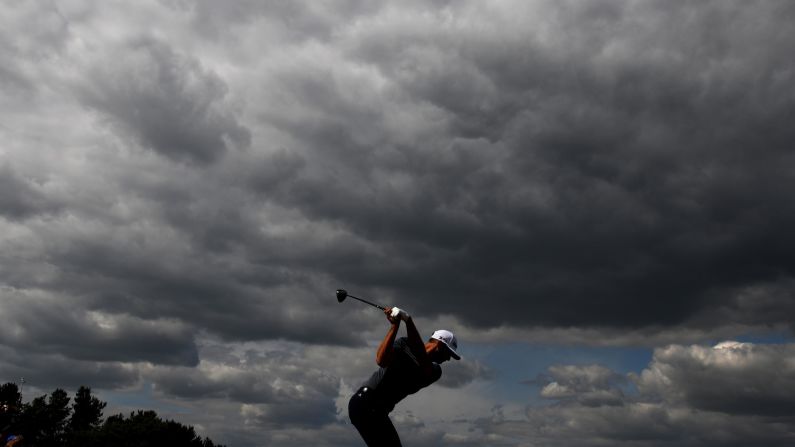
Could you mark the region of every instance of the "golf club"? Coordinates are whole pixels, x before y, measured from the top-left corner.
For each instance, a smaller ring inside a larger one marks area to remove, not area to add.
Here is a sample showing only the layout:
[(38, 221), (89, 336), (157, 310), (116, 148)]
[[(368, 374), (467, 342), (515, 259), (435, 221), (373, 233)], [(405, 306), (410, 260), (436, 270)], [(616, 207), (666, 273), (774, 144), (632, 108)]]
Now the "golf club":
[(336, 289), (336, 296), (339, 303), (341, 303), (348, 297), (352, 298), (382, 310), (385, 310), (385, 307), (378, 305), (364, 299), (351, 295), (344, 289)]

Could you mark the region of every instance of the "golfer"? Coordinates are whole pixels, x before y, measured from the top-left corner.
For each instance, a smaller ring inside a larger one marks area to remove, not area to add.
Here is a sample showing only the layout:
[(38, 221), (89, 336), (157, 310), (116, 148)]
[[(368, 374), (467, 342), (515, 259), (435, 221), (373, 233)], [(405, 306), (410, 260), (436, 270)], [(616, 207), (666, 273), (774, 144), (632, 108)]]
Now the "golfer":
[[(388, 307), (383, 311), (392, 325), (376, 352), (376, 362), (380, 368), (359, 388), (349, 401), (349, 418), (369, 447), (401, 447), (401, 441), (388, 415), (402, 399), (437, 381), (442, 373), (440, 364), (452, 358), (460, 361), (460, 356), (456, 353), (457, 341), (452, 332), (445, 330), (437, 330), (428, 341), (424, 343), (410, 315), (396, 307)], [(396, 339), (401, 320), (406, 323), (407, 337)]]

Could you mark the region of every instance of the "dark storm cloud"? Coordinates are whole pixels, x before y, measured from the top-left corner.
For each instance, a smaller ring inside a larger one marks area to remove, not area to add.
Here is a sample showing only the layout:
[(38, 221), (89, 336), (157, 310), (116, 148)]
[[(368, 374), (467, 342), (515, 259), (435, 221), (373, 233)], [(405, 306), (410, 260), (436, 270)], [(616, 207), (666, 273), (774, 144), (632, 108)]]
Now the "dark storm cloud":
[[(59, 289), (81, 297), (95, 310), (145, 319), (173, 318), (235, 340), (278, 338), (333, 344), (363, 343), (343, 325), (326, 325), (313, 312), (330, 283), (399, 302), (420, 317), (450, 314), (477, 328), (551, 326), (675, 327), (684, 325), (706, 330), (726, 324), (778, 324), (792, 305), (789, 225), (795, 215), (785, 192), (793, 181), (785, 144), (791, 131), (775, 124), (787, 117), (792, 103), (779, 94), (790, 80), (785, 61), (770, 56), (784, 47), (791, 27), (785, 24), (776, 33), (747, 20), (749, 11), (708, 2), (684, 11), (646, 3), (601, 2), (592, 4), (539, 2), (515, 12), (476, 4), (452, 4), (428, 15), (417, 9), (363, 10), (361, 20), (319, 32), (324, 38), (262, 59), (268, 68), (249, 91), (216, 73), (211, 64), (160, 37), (123, 37), (85, 52), (73, 69), (84, 75), (68, 83), (80, 100), (127, 143), (119, 159), (109, 150), (92, 165), (94, 183), (105, 185), (106, 198), (73, 184), (74, 196), (56, 201), (20, 174), (5, 176), (4, 214), (32, 217), (58, 205), (73, 218), (43, 226), (45, 263), (15, 264), (9, 270), (14, 286)], [(214, 17), (246, 28), (281, 15), (269, 12)], [(767, 3), (753, 12), (771, 21), (792, 12), (782, 3)], [(166, 157), (154, 166), (136, 150), (137, 143)], [(248, 93), (257, 99), (251, 115), (236, 113)], [(323, 16), (305, 5), (289, 7), (296, 17)], [(197, 23), (210, 18), (203, 6), (188, 12)], [(80, 235), (70, 228), (91, 221), (92, 232)], [(675, 34), (666, 27), (674, 22), (682, 28)], [(483, 298), (490, 299), (489, 312), (482, 312)], [(36, 269), (55, 273), (24, 276)]]
[[(167, 44), (156, 39), (143, 38), (130, 41), (110, 49), (97, 60), (96, 66), (90, 68), (85, 84), (78, 88), (84, 102), (107, 118), (111, 123), (132, 136), (144, 146), (172, 160), (197, 162), (203, 164), (212, 162), (224, 154), (232, 145), (246, 147), (250, 142), (250, 134), (223, 105), (222, 101), (227, 92), (227, 86), (218, 76), (203, 67), (197, 60), (177, 53)], [(106, 64), (108, 56), (115, 58), (114, 64)]]
[(201, 0), (190, 4), (177, 2), (166, 2), (170, 7), (189, 10), (199, 29), (204, 33), (210, 32), (212, 37), (220, 37), (228, 27), (243, 24), (248, 24), (257, 20), (265, 20), (270, 28), (270, 36), (275, 39), (293, 43), (309, 39), (327, 40), (341, 21), (354, 20), (357, 16), (364, 15), (379, 8), (379, 3), (360, 0), (345, 0), (327, 4), (312, 2), (292, 2), (245, 0), (222, 4), (212, 1)]
[(18, 382), (20, 378), (24, 378), (27, 386), (48, 392), (57, 387), (68, 389), (76, 389), (80, 386), (87, 386), (110, 389), (132, 386), (139, 380), (140, 375), (136, 369), (122, 363), (105, 361), (99, 362), (74, 360), (59, 354), (41, 354), (23, 349), (18, 349), (0, 345), (0, 352), (3, 357), (3, 361), (0, 365), (0, 375), (4, 381)]
[(0, 343), (7, 346), (13, 346), (30, 353), (59, 354), (67, 358), (91, 361), (129, 362), (146, 361), (163, 364), (180, 365), (195, 365), (198, 361), (193, 331), (184, 324), (174, 321), (152, 319), (144, 320), (123, 315), (105, 315), (88, 312), (74, 306), (74, 301), (67, 303), (61, 299), (4, 289), (1, 310), (8, 321), (0, 330)]
[(5, 13), (0, 18), (0, 57), (3, 61), (0, 71), (0, 87), (7, 99), (20, 98), (30, 99), (26, 95), (36, 91), (36, 74), (30, 71), (32, 61), (47, 59), (63, 49), (63, 45), (68, 35), (68, 26), (63, 16), (54, 8), (41, 7), (38, 3), (21, 3), (5, 5)]
[[(704, 2), (677, 9), (652, 2), (538, 2), (517, 13), (528, 22), (512, 21), (508, 11), (472, 5), (460, 8), (471, 22), (444, 22), (444, 10), (436, 16), (394, 12), (376, 25), (361, 24), (339, 38), (351, 63), (374, 67), (389, 82), (380, 90), (364, 81), (357, 96), (350, 92), (339, 67), (291, 73), (278, 84), (282, 93), (324, 117), (316, 120), (306, 113), (284, 114), (274, 121), (297, 140), (304, 155), (293, 180), (267, 191), (269, 199), (298, 208), (313, 219), (334, 221), (380, 248), (384, 256), (349, 266), (329, 262), (328, 269), (336, 275), (355, 270), (360, 286), (379, 286), (400, 295), (408, 308), (424, 313), (449, 312), (451, 299), (464, 322), (485, 327), (497, 325), (674, 326), (695, 322), (709, 328), (725, 321), (709, 317), (718, 302), (738, 322), (757, 320), (754, 315), (739, 311), (736, 301), (745, 288), (770, 286), (792, 278), (795, 211), (786, 193), (795, 185), (790, 145), (795, 135), (788, 124), (795, 104), (786, 92), (795, 80), (786, 52), (795, 35), (791, 19), (795, 11), (787, 2), (754, 3)], [(402, 130), (416, 134), (427, 130), (432, 118), (441, 132), (405, 145), (389, 130), (395, 111), (381, 106), (386, 98), (428, 118)], [(495, 301), (489, 312), (480, 312), (484, 295)], [(791, 298), (783, 295), (777, 306), (790, 306)], [(783, 312), (770, 324), (784, 323)], [(484, 11), (476, 20), (471, 9)]]
[[(329, 325), (318, 317), (312, 306), (301, 307), (302, 301), (330, 304), (330, 299), (323, 300), (321, 296), (280, 290), (274, 286), (280, 281), (289, 281), (291, 273), (278, 265), (278, 259), (259, 265), (229, 265), (227, 256), (196, 252), (190, 245), (183, 245), (178, 237), (167, 242), (151, 234), (131, 232), (128, 238), (113, 239), (111, 228), (98, 228), (87, 238), (74, 238), (60, 253), (52, 253), (51, 263), (59, 267), (63, 273), (54, 281), (63, 290), (84, 297), (90, 307), (113, 314), (131, 314), (144, 319), (173, 318), (214, 332), (229, 339), (243, 340), (287, 337), (292, 340), (330, 344), (362, 344), (362, 340), (343, 325)], [(152, 239), (141, 246), (141, 239)], [(167, 246), (155, 246), (164, 241)], [(108, 238), (102, 238), (107, 230)]]
[[(512, 8), (455, 2), (430, 12), (417, 3), (406, 9), (365, 7), (354, 2), (345, 5), (361, 19), (348, 22), (318, 13), (323, 7), (266, 5), (248, 15), (245, 2), (215, 16), (204, 2), (186, 10), (168, 2), (198, 24), (213, 17), (240, 32), (256, 30), (257, 21), (287, 17), (323, 38), (262, 52), (266, 69), (247, 87), (241, 70), (223, 78), (209, 57), (156, 33), (125, 32), (91, 48), (78, 45), (83, 17), (76, 15), (40, 36), (49, 58), (72, 69), (68, 76), (46, 78), (78, 96), (123, 146), (115, 153), (110, 142), (86, 156), (99, 192), (91, 189), (88, 178), (74, 173), (57, 178), (72, 194), (57, 196), (13, 164), (4, 172), (3, 215), (30, 218), (55, 209), (68, 209), (65, 217), (37, 227), (43, 261), (8, 262), (13, 286), (65, 290), (101, 311), (143, 318), (174, 318), (236, 340), (281, 337), (302, 341), (345, 344), (362, 343), (351, 331), (321, 323), (312, 312), (329, 283), (396, 300), (419, 316), (451, 315), (476, 328), (552, 326), (663, 327), (779, 324), (792, 306), (792, 239), (788, 230), (795, 214), (786, 194), (793, 182), (787, 120), (793, 104), (783, 92), (792, 80), (784, 54), (792, 28), (788, 3), (768, 2), (745, 8), (726, 2), (706, 2), (675, 9), (645, 2), (538, 2)], [(156, 164), (136, 149), (140, 144), (166, 158)], [(83, 235), (73, 229), (83, 225), (93, 229)], [(489, 312), (482, 312), (483, 298), (490, 299)]]
[(0, 215), (8, 219), (18, 220), (44, 213), (50, 213), (55, 211), (59, 208), (58, 204), (48, 198), (47, 194), (41, 191), (42, 187), (29, 179), (22, 178), (9, 166), (0, 165)]

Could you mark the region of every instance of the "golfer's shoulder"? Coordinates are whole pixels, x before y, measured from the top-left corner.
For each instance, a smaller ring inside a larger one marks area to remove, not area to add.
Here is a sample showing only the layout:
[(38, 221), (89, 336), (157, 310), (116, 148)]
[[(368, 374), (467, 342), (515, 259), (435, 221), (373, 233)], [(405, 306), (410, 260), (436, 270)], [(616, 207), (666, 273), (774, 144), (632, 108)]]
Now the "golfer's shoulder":
[(393, 344), (393, 348), (396, 350), (405, 350), (409, 349), (408, 338), (406, 337), (400, 337), (395, 340)]
[(412, 353), (411, 348), (408, 341), (408, 338), (402, 337), (403, 338), (396, 339), (393, 345), (393, 349), (394, 357), (395, 361), (402, 364), (406, 362), (417, 363), (414, 353)]
[(435, 382), (441, 378), (442, 374), (442, 366), (437, 363), (433, 362), (431, 368), (432, 368), (431, 375), (431, 382)]

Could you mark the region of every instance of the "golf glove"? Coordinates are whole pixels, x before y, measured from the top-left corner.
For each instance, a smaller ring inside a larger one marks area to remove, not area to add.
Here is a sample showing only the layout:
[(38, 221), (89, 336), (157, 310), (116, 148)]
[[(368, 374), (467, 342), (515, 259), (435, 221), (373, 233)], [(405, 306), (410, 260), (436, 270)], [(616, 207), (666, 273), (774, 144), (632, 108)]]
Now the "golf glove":
[(401, 320), (405, 321), (409, 318), (409, 314), (403, 310), (397, 307), (393, 307), (391, 312), (391, 316), (394, 318), (398, 318)]

